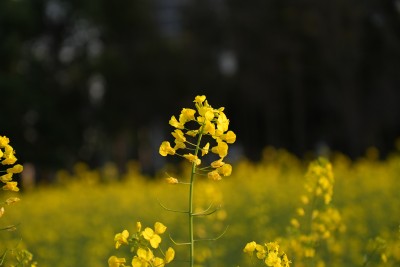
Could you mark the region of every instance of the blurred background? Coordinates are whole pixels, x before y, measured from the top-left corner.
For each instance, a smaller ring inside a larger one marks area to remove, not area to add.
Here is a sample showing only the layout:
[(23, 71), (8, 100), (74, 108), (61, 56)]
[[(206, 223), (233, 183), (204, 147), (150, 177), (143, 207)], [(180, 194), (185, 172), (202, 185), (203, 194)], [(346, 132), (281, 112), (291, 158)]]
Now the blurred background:
[(168, 121), (172, 115), (178, 115), (183, 107), (193, 107), (192, 102), (196, 95), (205, 94), (214, 108), (224, 106), (231, 123), (230, 128), (238, 134), (237, 142), (231, 148), (236, 156), (243, 156), (256, 161), (266, 146), (284, 148), (301, 157), (311, 151), (318, 153), (327, 149), (340, 151), (353, 158), (360, 157), (370, 145), (377, 147), (382, 156), (394, 149), (394, 142), (400, 135), (400, 0), (334, 0), (330, 1), (308, 0), (130, 0), (0, 0), (0, 97), (1, 101), (0, 134), (10, 138), (20, 163), (29, 164), (37, 177), (46, 182), (51, 182), (57, 169), (70, 168), (78, 161), (85, 161), (93, 168), (114, 161), (122, 170), (129, 159), (137, 160), (143, 173), (152, 174), (165, 163), (157, 151), (162, 140), (170, 139)]

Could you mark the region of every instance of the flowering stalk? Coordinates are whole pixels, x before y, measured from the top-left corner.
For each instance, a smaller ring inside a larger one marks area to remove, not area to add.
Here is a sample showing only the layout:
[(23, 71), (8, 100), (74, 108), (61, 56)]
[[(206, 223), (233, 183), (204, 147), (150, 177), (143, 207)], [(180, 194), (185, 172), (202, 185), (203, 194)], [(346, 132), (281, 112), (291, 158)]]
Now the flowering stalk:
[[(305, 185), (306, 194), (302, 195), (300, 199), (303, 205), (297, 209), (297, 216), (291, 219), (291, 224), (290, 231), (293, 237), (290, 243), (293, 251), (296, 255), (297, 260), (307, 262), (312, 266), (325, 264), (318, 256), (317, 249), (323, 249), (322, 243), (326, 244), (335, 242), (335, 235), (336, 233), (345, 231), (345, 227), (342, 221), (339, 211), (331, 205), (333, 194), (334, 176), (331, 163), (326, 159), (321, 157), (309, 164), (307, 172), (305, 175), (306, 180)], [(329, 252), (333, 255), (334, 251)]]
[[(194, 101), (196, 109), (183, 108), (178, 120), (173, 115), (168, 123), (176, 129), (171, 133), (174, 138), (175, 145), (173, 148), (168, 141), (163, 141), (158, 152), (163, 156), (172, 155), (176, 155), (186, 159), (191, 162), (191, 173), (189, 182), (181, 182), (177, 179), (173, 177), (168, 177), (167, 182), (173, 184), (189, 184), (189, 203), (187, 212), (189, 221), (189, 243), (183, 243), (190, 245), (190, 267), (194, 266), (194, 245), (195, 241), (194, 234), (194, 217), (198, 215), (208, 215), (214, 212), (195, 214), (193, 201), (194, 189), (194, 183), (196, 174), (205, 175), (212, 180), (221, 180), (223, 176), (229, 176), (232, 171), (232, 166), (222, 161), (228, 155), (228, 144), (234, 143), (236, 139), (236, 135), (232, 131), (228, 131), (229, 121), (224, 113), (224, 108), (214, 109), (208, 103), (204, 95), (196, 97)], [(201, 167), (200, 151), (202, 157), (210, 152), (218, 155), (220, 159), (213, 161), (209, 166)], [(210, 144), (208, 141), (203, 147), (202, 142), (203, 136), (210, 136), (217, 144), (210, 149)], [(185, 126), (187, 123), (198, 124), (198, 129), (189, 129)], [(193, 153), (178, 153), (178, 150), (185, 150)], [(189, 140), (197, 137), (197, 141), (193, 142)], [(175, 210), (168, 209), (170, 212)]]
[[(13, 180), (13, 176), (22, 172), (24, 167), (20, 164), (15, 164), (17, 161), (16, 155), (14, 148), (10, 145), (10, 141), (8, 137), (0, 135), (0, 186), (2, 190), (9, 191), (17, 192), (21, 189), (18, 188), (18, 182)], [(37, 262), (32, 262), (33, 256), (28, 250), (16, 248), (19, 247), (17, 246), (12, 249), (6, 249), (0, 257), (0, 266), (7, 265), (5, 266), (29, 266), (33, 267), (37, 266)], [(21, 200), (17, 197), (9, 197), (5, 200), (0, 200), (0, 218), (4, 215), (5, 211), (4, 205), (11, 205)], [(16, 230), (16, 225), (10, 225), (5, 227), (0, 228), (0, 231), (12, 231)], [(6, 257), (9, 253), (12, 257)], [(15, 265), (12, 265), (11, 262), (15, 263)]]
[[(194, 207), (193, 203), (194, 187), (194, 181), (196, 170), (196, 165), (194, 161), (192, 164), (191, 177), (190, 176), (189, 202), (189, 210), (188, 214), (189, 218), (189, 226), (190, 248), (190, 266), (194, 266), (194, 218), (193, 211)], [(202, 137), (202, 130), (203, 132), (204, 125), (203, 125), (198, 136), (198, 138), (194, 154), (196, 158), (197, 157), (199, 150), (200, 144)]]
[[(142, 230), (141, 222), (136, 222), (136, 228), (132, 234), (128, 230), (124, 230), (120, 233), (116, 234), (114, 239), (115, 243), (115, 248), (118, 249), (123, 245), (130, 247), (131, 252), (136, 254), (132, 257), (130, 266), (124, 264), (128, 261), (124, 258), (119, 258), (113, 255), (108, 260), (108, 267), (122, 267), (126, 266), (139, 267), (163, 267), (173, 261), (175, 254), (175, 252), (170, 246), (165, 252), (160, 249), (160, 244), (162, 241), (161, 235), (166, 231), (167, 227), (159, 221), (154, 224), (154, 228), (148, 227)], [(159, 249), (162, 255), (161, 257), (156, 256), (154, 249)]]

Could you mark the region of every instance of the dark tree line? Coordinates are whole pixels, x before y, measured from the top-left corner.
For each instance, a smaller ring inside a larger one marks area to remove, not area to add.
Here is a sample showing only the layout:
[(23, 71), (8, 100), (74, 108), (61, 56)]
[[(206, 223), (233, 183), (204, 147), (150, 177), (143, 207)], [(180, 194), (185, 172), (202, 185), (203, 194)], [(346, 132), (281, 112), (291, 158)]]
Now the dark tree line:
[(288, 0), (258, 0), (246, 1), (230, 0), (210, 1), (198, 0), (176, 1), (40, 0), (22, 1), (4, 0), (0, 3), (0, 86), (2, 105), (0, 120), (2, 134), (12, 138), (21, 160), (35, 163), (39, 169), (50, 170), (71, 166), (76, 160), (85, 160), (96, 166), (110, 160), (119, 162), (122, 167), (127, 158), (140, 159), (146, 172), (153, 170), (162, 164), (157, 156), (158, 142), (169, 134), (168, 118), (190, 104), (196, 94), (206, 94), (214, 105), (225, 107), (245, 156), (257, 160), (262, 149), (268, 145), (285, 148), (301, 156), (323, 144), (354, 157), (362, 155), (368, 146), (377, 146), (384, 154), (393, 149), (393, 142), (400, 134), (400, 4), (393, 0), (346, 1)]

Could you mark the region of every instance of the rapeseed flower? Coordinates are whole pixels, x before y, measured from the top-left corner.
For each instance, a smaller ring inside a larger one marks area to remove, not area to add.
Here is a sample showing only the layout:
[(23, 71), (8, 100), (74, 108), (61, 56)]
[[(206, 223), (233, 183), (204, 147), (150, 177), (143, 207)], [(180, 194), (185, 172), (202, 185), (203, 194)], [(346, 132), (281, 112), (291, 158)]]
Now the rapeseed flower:
[(243, 252), (247, 254), (252, 257), (255, 251), (257, 259), (262, 260), (266, 266), (277, 267), (289, 267), (290, 262), (287, 257), (287, 255), (283, 252), (279, 252), (279, 245), (275, 242), (271, 242), (263, 244), (265, 245), (258, 244), (254, 241), (247, 243), (243, 250)]
[(117, 267), (124, 266), (124, 262), (125, 264), (126, 262), (125, 258), (119, 258), (115, 256), (111, 256), (108, 260), (108, 263), (109, 267)]
[[(136, 222), (136, 229), (129, 239), (129, 233), (126, 229), (121, 233), (116, 234), (114, 239), (116, 242), (116, 248), (119, 248), (122, 244), (130, 246), (130, 251), (136, 254), (132, 258), (131, 263), (132, 267), (147, 267), (164, 266), (174, 260), (175, 252), (172, 248), (168, 248), (164, 254), (159, 246), (162, 240), (160, 236), (166, 231), (167, 227), (159, 221), (154, 224), (154, 230), (147, 226), (142, 232), (142, 226), (141, 222)], [(109, 267), (114, 267), (127, 266), (123, 264), (126, 262), (125, 258), (118, 258), (115, 256), (111, 256), (108, 261)], [(152, 250), (157, 248), (160, 250), (164, 257), (157, 257)]]
[(123, 230), (123, 232), (121, 233), (117, 233), (115, 236), (114, 241), (116, 242), (115, 246), (117, 250), (122, 244), (127, 245), (128, 243), (129, 232), (127, 230)]
[(158, 247), (162, 240), (160, 236), (154, 232), (154, 230), (148, 227), (142, 232), (143, 237), (150, 242), (151, 246), (154, 248), (158, 248)]
[[(169, 121), (169, 124), (176, 129), (170, 133), (174, 138), (175, 145), (173, 148), (168, 141), (163, 141), (160, 146), (159, 151), (160, 155), (164, 156), (171, 155), (176, 155), (184, 158), (196, 166), (200, 166), (202, 162), (201, 158), (211, 152), (219, 156), (220, 160), (215, 160), (209, 167), (197, 168), (197, 173), (206, 174), (210, 179), (217, 180), (221, 180), (221, 176), (230, 176), (232, 171), (232, 166), (227, 164), (224, 166), (223, 159), (227, 156), (229, 148), (228, 144), (233, 144), (236, 140), (236, 135), (233, 131), (229, 130), (229, 120), (224, 112), (224, 107), (215, 109), (209, 104), (204, 95), (197, 95), (193, 101), (196, 109), (186, 108), (182, 109), (178, 119), (173, 115)], [(210, 136), (216, 144), (212, 145), (208, 142), (201, 143), (202, 136)], [(177, 180), (167, 178), (169, 183), (177, 183)], [(186, 125), (189, 122), (192, 122), (190, 130)], [(186, 150), (188, 153), (179, 153), (180, 150)], [(197, 137), (197, 142), (192, 140)], [(197, 122), (198, 128), (194, 126)]]
[(19, 191), (19, 187), (18, 189), (17, 184), (19, 183), (15, 182), (6, 182), (6, 184), (2, 187), (4, 191), (5, 190), (6, 190), (18, 192)]

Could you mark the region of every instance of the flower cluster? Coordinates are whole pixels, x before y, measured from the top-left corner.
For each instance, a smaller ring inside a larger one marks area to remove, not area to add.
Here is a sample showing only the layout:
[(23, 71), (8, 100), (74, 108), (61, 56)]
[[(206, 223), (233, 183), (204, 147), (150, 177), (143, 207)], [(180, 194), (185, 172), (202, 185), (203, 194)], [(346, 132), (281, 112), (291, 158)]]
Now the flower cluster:
[(265, 263), (266, 266), (279, 267), (289, 267), (290, 262), (287, 257), (287, 255), (283, 252), (279, 252), (279, 245), (275, 242), (270, 242), (263, 245), (258, 244), (254, 241), (247, 243), (242, 252), (249, 254), (252, 258), (255, 251), (255, 253), (257, 258)]
[[(0, 180), (3, 184), (2, 189), (4, 190), (15, 191), (15, 192), (19, 191), (18, 183), (12, 180), (14, 174), (21, 173), (23, 170), (23, 166), (19, 164), (14, 163), (18, 160), (15, 156), (15, 152), (13, 148), (9, 143), (9, 139), (5, 136), (0, 136), (0, 157), (1, 165), (8, 165), (9, 167), (5, 169), (0, 170), (0, 173), (5, 173), (2, 175), (0, 175)], [(4, 204), (9, 205), (19, 201), (20, 199), (16, 197), (10, 197), (4, 201), (0, 203), (0, 204)], [(0, 217), (2, 217), (5, 211), (4, 207), (0, 207)]]
[[(207, 173), (208, 178), (215, 180), (221, 180), (223, 176), (230, 176), (232, 171), (232, 166), (223, 161), (228, 153), (228, 144), (232, 144), (236, 141), (236, 136), (234, 132), (228, 129), (229, 125), (229, 120), (225, 115), (223, 107), (216, 109), (212, 108), (208, 103), (205, 96), (196, 96), (194, 101), (196, 109), (183, 108), (178, 119), (173, 115), (168, 123), (176, 129), (170, 134), (175, 138), (173, 147), (168, 141), (163, 141), (159, 149), (159, 153), (163, 156), (172, 155), (179, 155), (197, 166), (201, 165), (200, 152), (202, 157), (210, 152), (219, 156), (219, 159), (214, 161), (208, 166), (204, 168), (200, 168), (200, 170)], [(201, 144), (202, 136), (209, 136), (213, 139), (215, 144), (210, 148), (211, 144), (208, 142)], [(167, 182), (172, 183), (178, 183), (177, 178), (169, 177)], [(194, 125), (193, 128), (187, 128), (190, 123)], [(185, 152), (180, 153), (181, 149)]]
[[(334, 176), (331, 163), (326, 159), (321, 157), (309, 164), (308, 170), (305, 176), (306, 180), (305, 185), (306, 194), (304, 194), (299, 198), (302, 204), (297, 210), (297, 216), (291, 219), (291, 231), (294, 237), (290, 242), (291, 248), (296, 255), (297, 261), (308, 260), (315, 260), (317, 249), (322, 248), (321, 244), (325, 242), (324, 248), (330, 250), (334, 241), (334, 234), (338, 232), (343, 232), (345, 228), (339, 211), (331, 205), (331, 202), (333, 194)], [(335, 253), (332, 250), (331, 254)]]
[[(136, 231), (131, 236), (127, 229), (116, 234), (114, 239), (116, 250), (122, 245), (128, 245), (131, 247), (131, 251), (136, 254), (131, 261), (131, 265), (125, 265), (127, 259), (123, 258), (119, 258), (115, 256), (111, 256), (108, 260), (109, 267), (120, 267), (124, 266), (141, 267), (163, 267), (174, 259), (175, 251), (170, 247), (164, 252), (158, 247), (163, 239), (159, 236), (166, 231), (167, 227), (159, 222), (155, 222), (154, 229), (147, 227), (143, 230), (140, 222), (136, 222)], [(154, 255), (153, 249), (159, 249), (163, 257), (158, 257)]]
[(0, 179), (3, 184), (3, 190), (19, 191), (19, 188), (17, 187), (18, 183), (12, 180), (13, 174), (21, 173), (23, 170), (23, 166), (19, 164), (14, 165), (17, 160), (15, 156), (15, 152), (13, 148), (9, 143), (9, 139), (5, 136), (0, 136), (0, 156), (1, 164), (11, 166), (4, 170), (0, 170), (1, 172), (6, 173), (0, 176)]
[[(3, 184), (2, 189), (7, 191), (11, 191), (18, 192), (19, 190), (17, 181), (13, 181), (13, 175), (23, 172), (23, 166), (20, 164), (15, 164), (17, 160), (13, 147), (9, 144), (10, 142), (9, 138), (5, 136), (0, 136), (0, 162), (2, 166), (8, 166), (3, 169), (0, 169), (0, 173), (5, 173), (0, 176), (0, 180)], [(36, 267), (38, 263), (32, 262), (33, 256), (28, 250), (24, 249), (15, 248), (13, 249), (6, 249), (0, 257), (0, 266), (2, 266), (4, 262), (6, 266), (27, 266)], [(1, 205), (10, 205), (21, 200), (17, 197), (10, 197), (5, 200), (0, 202)], [(7, 230), (9, 231), (17, 229), (15, 225), (10, 225), (0, 230)], [(5, 211), (4, 207), (0, 206), (0, 217), (4, 215)], [(10, 257), (6, 257), (9, 251), (12, 256)]]

